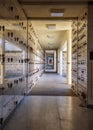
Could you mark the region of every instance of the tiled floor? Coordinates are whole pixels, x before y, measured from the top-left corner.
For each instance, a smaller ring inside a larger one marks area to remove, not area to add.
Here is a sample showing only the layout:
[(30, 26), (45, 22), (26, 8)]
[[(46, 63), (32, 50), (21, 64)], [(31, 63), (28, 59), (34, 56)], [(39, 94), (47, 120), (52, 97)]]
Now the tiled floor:
[(42, 78), (41, 78), (35, 86), (35, 88), (34, 86), (30, 94), (31, 95), (41, 95), (48, 96), (46, 95), (51, 96), (74, 96), (76, 95), (72, 92), (71, 87), (71, 86), (66, 84), (66, 78), (63, 77), (55, 73), (51, 74), (52, 73), (45, 73), (47, 74), (43, 74)]
[(63, 96), (62, 97), (58, 96), (28, 96), (28, 98), (27, 96), (21, 105), (20, 105), (19, 109), (17, 109), (14, 115), (5, 127), (4, 130), (92, 130), (93, 128), (93, 110), (79, 107), (80, 102), (78, 98), (77, 97)]
[[(93, 128), (93, 110), (91, 109), (83, 108), (79, 106), (80, 102), (80, 100), (75, 96), (47, 96), (30, 96), (32, 95), (25, 97), (24, 101), (22, 103), (16, 111), (9, 122), (7, 124), (4, 129), (5, 130), (92, 130)], [(70, 91), (70, 86), (67, 86), (64, 81), (64, 79), (62, 82), (62, 77), (59, 76), (55, 74), (56, 75), (49, 74), (51, 75), (45, 74), (40, 80), (37, 84), (33, 90), (33, 91), (39, 90), (41, 91), (43, 88), (43, 93), (44, 91), (49, 89), (50, 90), (46, 92), (50, 92), (51, 91), (53, 95), (54, 90), (62, 93), (66, 92), (62, 90), (69, 89)]]

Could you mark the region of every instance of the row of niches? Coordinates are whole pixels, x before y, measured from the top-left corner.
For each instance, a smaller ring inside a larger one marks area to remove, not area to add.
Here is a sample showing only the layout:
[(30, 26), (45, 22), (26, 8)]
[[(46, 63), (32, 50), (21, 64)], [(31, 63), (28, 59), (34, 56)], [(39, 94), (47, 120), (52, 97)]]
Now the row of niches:
[(77, 21), (74, 21), (72, 25), (72, 88), (76, 93), (77, 89)]
[(83, 24), (81, 21), (81, 26), (77, 24), (79, 23), (77, 22), (76, 21), (77, 25), (76, 24), (77, 28), (75, 28), (72, 30), (73, 36), (72, 40), (73, 44), (78, 41), (80, 41), (84, 38), (86, 37), (87, 26), (87, 22), (85, 21), (83, 21)]
[(24, 95), (27, 83), (26, 85), (26, 78), (21, 76), (22, 77), (18, 77), (17, 79), (17, 77), (10, 80), (11, 79), (6, 79), (8, 80), (4, 83), (5, 84), (1, 86), (0, 84), (0, 95), (3, 95), (1, 94), (6, 95), (15, 95), (13, 94), (18, 95)]
[[(23, 98), (23, 96), (17, 95), (2, 95), (4, 96), (0, 96), (0, 125), (2, 125), (6, 119), (13, 110), (20, 102)], [(3, 114), (2, 112), (3, 110)]]
[[(15, 54), (18, 54), (14, 52), (14, 57), (13, 55), (9, 56), (7, 56), (7, 54), (9, 55), (8, 53), (6, 54), (5, 52), (5, 56), (3, 53), (0, 57), (1, 59), (4, 58), (5, 64), (5, 73), (6, 79), (7, 81), (10, 77), (10, 80), (12, 80), (12, 77), (19, 77), (24, 76), (26, 79), (26, 75), (28, 71), (29, 73), (29, 77), (31, 78), (32, 76), (37, 74), (38, 76), (38, 73), (44, 69), (44, 55), (41, 53), (42, 51), (38, 49), (38, 53), (36, 50), (35, 46), (31, 45), (32, 44), (28, 45), (27, 45), (25, 41), (25, 48), (22, 47), (25, 39), (21, 36), (23, 35), (19, 35), (19, 38), (18, 36), (19, 32), (17, 30), (17, 33), (13, 31), (8, 31), (8, 30), (4, 32), (3, 33), (4, 39), (1, 39), (5, 41), (5, 38), (7, 41), (7, 37), (10, 42), (16, 46), (17, 46), (23, 50), (23, 52), (28, 53), (24, 56), (23, 57), (22, 51), (20, 56), (15, 56)], [(29, 63), (27, 64), (23, 65), (25, 64), (23, 63)], [(19, 44), (22, 45), (22, 46), (19, 46)], [(11, 87), (11, 84), (8, 86)], [(26, 58), (22, 58), (24, 57), (28, 57)], [(32, 65), (33, 64), (34, 64), (33, 68)], [(16, 81), (15, 86), (17, 83)], [(10, 54), (11, 52), (11, 51), (9, 52)], [(1, 65), (2, 63), (2, 62), (0, 63)], [(21, 83), (20, 86), (22, 86)], [(21, 24), (23, 25), (22, 22)], [(40, 43), (35, 43), (38, 44)], [(27, 68), (28, 66), (28, 70)], [(32, 62), (33, 60), (33, 63)], [(28, 65), (29, 64), (31, 65)], [(2, 85), (1, 86), (2, 88)]]
[[(5, 56), (5, 63), (11, 63), (11, 62), (16, 64), (19, 63), (30, 63), (28, 64), (35, 63), (44, 63), (44, 59), (37, 55), (37, 57), (38, 58), (33, 58), (36, 57), (36, 55), (33, 57), (28, 57), (24, 59), (23, 57), (22, 59), (22, 56), (17, 57), (17, 56), (14, 56), (13, 58), (12, 54), (10, 58), (10, 56), (8, 57), (9, 56)], [(14, 54), (16, 55), (16, 53)], [(37, 59), (37, 60), (36, 61), (36, 59)]]
[(35, 84), (36, 82), (35, 83), (36, 79), (38, 79), (41, 75), (42, 73), (44, 68), (42, 67), (39, 69), (32, 70), (34, 71), (30, 74), (29, 75), (29, 72), (27, 76), (21, 75), (17, 77), (13, 77), (13, 79), (10, 75), (10, 78), (8, 77), (3, 85), (0, 85), (0, 93), (2, 96), (2, 91), (4, 95), (9, 94), (13, 94), (11, 95), (16, 94), (22, 95), (23, 94), (24, 94), (26, 86), (27, 87), (31, 87), (28, 85), (29, 81), (31, 86)]
[[(44, 63), (44, 59), (42, 54), (41, 56), (36, 53), (33, 53), (33, 57), (31, 53), (30, 56), (27, 57), (29, 58), (24, 58), (26, 59), (22, 58), (23, 56), (22, 52), (15, 52), (17, 51), (11, 52), (12, 51), (8, 52), (10, 53), (6, 52), (5, 55), (0, 55), (0, 59), (1, 63), (2, 61), (6, 63), (6, 64), (9, 63), (7, 64), (12, 63), (16, 63), (14, 64), (21, 63), (27, 63), (32, 64), (32, 62), (35, 63), (35, 62), (40, 63)], [(36, 59), (37, 59), (37, 60), (36, 61)]]
[[(18, 77), (18, 76), (24, 75), (23, 71), (24, 72), (24, 69), (25, 69), (25, 73), (31, 73), (31, 75), (32, 75), (37, 72), (40, 71), (41, 69), (43, 69), (43, 65), (42, 64), (31, 64), (31, 65), (25, 65), (25, 66), (24, 65), (20, 65), (20, 64), (5, 64), (5, 74), (8, 79), (9, 77), (11, 78), (12, 77), (14, 76), (17, 76)], [(26, 68), (28, 67), (28, 69), (25, 69)], [(26, 67), (24, 68), (24, 67)], [(12, 76), (10, 77), (10, 76)]]
[[(2, 31), (6, 31), (8, 27), (6, 26), (11, 26), (9, 27), (16, 29), (14, 30), (22, 30), (27, 33), (27, 22), (21, 21), (12, 21), (8, 22), (4, 21), (0, 21), (0, 33)], [(8, 32), (8, 37), (13, 37), (13, 32)], [(11, 24), (12, 25), (9, 24), (10, 22)], [(6, 24), (3, 24), (4, 23)], [(18, 26), (18, 29), (17, 28)]]
[[(28, 28), (26, 26), (26, 22), (16, 22), (12, 23), (11, 21), (11, 26), (9, 23), (5, 23), (5, 25), (0, 24), (0, 32), (2, 33), (3, 30), (3, 34), (1, 34), (5, 36), (4, 37), (8, 40), (10, 40), (10, 42), (13, 42), (17, 44), (18, 45), (19, 43), (19, 46), (23, 46), (23, 48), (27, 48), (31, 50), (30, 51), (34, 49), (32, 48), (34, 47), (30, 46), (30, 44), (35, 45), (36, 44), (36, 40), (39, 45), (39, 41), (37, 36), (33, 28), (31, 23), (29, 23), (28, 27), (32, 28), (28, 30), (28, 34), (26, 30), (25, 32), (24, 29)], [(13, 28), (13, 31), (12, 31), (6, 28)], [(41, 47), (37, 48), (40, 50), (41, 50)], [(22, 36), (21, 34), (20, 36), (20, 32), (21, 30)], [(19, 29), (17, 29), (17, 25), (18, 27)], [(22, 35), (23, 35), (26, 35), (24, 37)], [(28, 39), (28, 44), (27, 42)], [(20, 28), (19, 27), (20, 25)]]
[(72, 87), (77, 94), (79, 93), (80, 96), (86, 95), (86, 92), (85, 87), (87, 90), (87, 11), (84, 11), (83, 15), (82, 13), (78, 20), (73, 22), (74, 26), (73, 24), (72, 38), (73, 36), (72, 45), (72, 78), (73, 84), (72, 82)]
[[(1, 58), (3, 63), (5, 61), (5, 59), (8, 64), (9, 63), (17, 62), (21, 64), (21, 63), (25, 63), (29, 61), (29, 64), (33, 64), (32, 61), (34, 61), (35, 58), (33, 58), (39, 56), (37, 57), (41, 58), (40, 60), (40, 64), (44, 63), (44, 52), (42, 51), (40, 46), (38, 42), (40, 41), (37, 39), (37, 43), (39, 48), (38, 47), (38, 51), (36, 51), (36, 49), (33, 45), (33, 44), (35, 41), (33, 37), (34, 34), (34, 37), (37, 38), (37, 37), (33, 28), (32, 24), (30, 22), (28, 26), (30, 27), (31, 32), (28, 32), (28, 39), (30, 39), (30, 41), (28, 41), (28, 46), (26, 42), (27, 39), (25, 39), (21, 37), (18, 35), (19, 31), (17, 29), (17, 33), (16, 31), (12, 31), (8, 30), (10, 31), (7, 30), (5, 33), (3, 32), (4, 37), (3, 41), (5, 39), (14, 44), (14, 45), (19, 47), (20, 48), (25, 50), (25, 51), (29, 50), (27, 51), (31, 53), (31, 56), (32, 54), (36, 56), (31, 57), (33, 56), (30, 57), (29, 59), (29, 57), (24, 59), (22, 58), (21, 58), (18, 60), (14, 59), (16, 58), (11, 58), (11, 57), (7, 59), (7, 61), (6, 58), (6, 56), (0, 56), (0, 60)], [(18, 25), (20, 25), (21, 27), (25, 27), (24, 26), (26, 22), (19, 22)], [(1, 26), (1, 27), (5, 32), (5, 26)], [(27, 38), (27, 35), (24, 37)], [(17, 24), (15, 23), (14, 23), (15, 25)], [(31, 34), (32, 32), (33, 34)]]
[(39, 80), (39, 79), (41, 76), (43, 71), (41, 71), (35, 74), (31, 77), (30, 76), (27, 78), (21, 77), (23, 78), (15, 78), (11, 81), (8, 80), (4, 85), (5, 86), (2, 86), (0, 90), (0, 91), (1, 96), (3, 92), (3, 95), (25, 95), (23, 94), (28, 93), (28, 90), (30, 92), (32, 87), (36, 84), (37, 80)]
[(18, 52), (8, 52), (10, 53), (7, 52), (5, 56), (5, 65), (11, 65), (9, 66), (14, 65), (21, 65), (34, 64), (44, 64), (45, 63), (43, 58), (42, 60), (42, 58), (35, 55), (31, 55), (27, 57), (29, 58), (24, 58), (25, 54), (21, 52), (16, 53)]
[[(77, 20), (73, 21), (73, 25), (72, 25), (73, 38), (75, 38), (77, 40), (77, 34), (81, 34), (82, 31), (84, 32), (87, 29), (87, 16), (88, 14), (87, 14), (87, 11), (84, 11), (85, 13), (83, 14)], [(75, 37), (76, 37), (76, 38)], [(73, 40), (72, 41), (73, 41)]]
[[(22, 52), (19, 53), (22, 53), (18, 56), (14, 51), (14, 54), (12, 55), (6, 54), (6, 49), (5, 51), (4, 49), (5, 53), (1, 54), (0, 59), (2, 59), (3, 57), (4, 64), (0, 63), (0, 67), (4, 68), (5, 69), (1, 72), (4, 72), (3, 78), (4, 82), (3, 84), (0, 84), (0, 97), (3, 96), (3, 97), (7, 95), (7, 99), (3, 99), (3, 103), (0, 102), (0, 109), (1, 111), (1, 107), (3, 110), (3, 114), (0, 110), (0, 123), (2, 124), (2, 123), (13, 110), (20, 102), (23, 99), (24, 95), (28, 94), (37, 82), (43, 73), (44, 69), (44, 53), (40, 45), (37, 37), (32, 27), (29, 22), (30, 29), (29, 27), (27, 35), (27, 27), (26, 22), (21, 23), (23, 22), (18, 23), (18, 19), (14, 24), (12, 23), (7, 22), (8, 25), (4, 25), (4, 28), (2, 23), (1, 28), (0, 35), (1, 39), (3, 35), (3, 39), (0, 41), (3, 43), (9, 41), (7, 42), (11, 43), (21, 49)], [(12, 26), (14, 27), (11, 30), (10, 27)], [(1, 80), (2, 78), (2, 74), (0, 78)], [(12, 97), (11, 97), (12, 95), (16, 95)], [(10, 53), (12, 53), (11, 50)], [(9, 25), (10, 24), (11, 24), (11, 26)], [(28, 40), (28, 42), (26, 41)], [(37, 48), (38, 46), (39, 48)], [(38, 49), (38, 51), (36, 50)], [(0, 100), (1, 102), (1, 98)], [(28, 36), (28, 39), (27, 38)], [(6, 66), (3, 66), (4, 65)], [(2, 106), (1, 105), (2, 103)]]
[(20, 58), (21, 59), (17, 58), (19, 59), (12, 57), (13, 58), (9, 57), (6, 58), (5, 56), (5, 63), (8, 64), (15, 63), (16, 64), (20, 63), (20, 64), (24, 63), (33, 64), (44, 64), (44, 62), (39, 60), (38, 61), (34, 60), (32, 61), (31, 59), (31, 62), (29, 58), (22, 59)]
[[(25, 93), (29, 93), (31, 90), (31, 89), (42, 75), (43, 71), (43, 68), (42, 70), (32, 76), (22, 77), (23, 76), (16, 78), (12, 79), (12, 82), (11, 80), (7, 80), (6, 84), (4, 84), (4, 88), (2, 88), (3, 92), (0, 93), (4, 95), (3, 96), (0, 100), (1, 101), (0, 103), (0, 107), (1, 109), (0, 110), (3, 109), (3, 114), (0, 114), (1, 116), (0, 117), (1, 121), (0, 119), (0, 124), (3, 124), (4, 121), (7, 117), (20, 102), (23, 98), (25, 96), (21, 96), (25, 94)], [(3, 100), (3, 101), (1, 100), (2, 98)], [(6, 96), (7, 94), (7, 98)]]
[[(20, 52), (7, 52), (5, 58), (5, 65), (6, 75), (11, 76), (9, 75), (13, 75), (14, 77), (14, 73), (16, 75), (22, 74), (24, 67), (27, 67), (28, 65), (29, 69), (29, 70), (32, 74), (33, 72), (33, 70), (38, 67), (39, 70), (44, 64), (44, 62), (40, 57), (36, 56), (34, 58), (34, 56), (28, 57), (28, 59), (26, 58), (27, 59), (23, 59), (23, 57), (24, 53)], [(33, 59), (31, 58), (33, 57)]]
[(87, 88), (87, 69), (85, 64), (85, 66), (83, 65), (81, 66), (79, 66), (78, 71), (78, 79), (79, 85), (80, 83), (83, 87)]
[[(82, 40), (85, 40), (86, 39), (86, 34), (85, 34), (86, 32), (85, 31), (82, 34), (78, 35), (78, 37), (74, 37), (74, 39), (72, 41), (73, 42), (73, 45), (72, 48), (75, 48), (76, 47), (76, 44), (78, 40), (78, 42), (82, 42)], [(85, 33), (84, 33), (85, 32)]]
[[(78, 38), (79, 36), (78, 41), (78, 78), (77, 76), (78, 80), (78, 82), (79, 86), (78, 84), (79, 90), (79, 91), (85, 95), (88, 93), (86, 93), (87, 87), (87, 12), (84, 13), (85, 16), (81, 16), (86, 18), (82, 18), (84, 19), (82, 21), (79, 17), (79, 23), (78, 21), (79, 25), (78, 32)], [(81, 86), (81, 91), (80, 89)], [(86, 87), (86, 91), (85, 89)]]

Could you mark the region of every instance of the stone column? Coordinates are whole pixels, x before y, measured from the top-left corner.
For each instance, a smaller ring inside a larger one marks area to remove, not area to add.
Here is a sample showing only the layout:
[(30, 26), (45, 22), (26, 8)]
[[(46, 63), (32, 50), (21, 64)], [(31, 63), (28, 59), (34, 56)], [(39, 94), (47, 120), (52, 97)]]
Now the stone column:
[(67, 35), (68, 39), (67, 40), (67, 83), (71, 85), (71, 30), (68, 30)]
[(62, 51), (60, 49), (60, 75), (62, 75)]
[(58, 49), (57, 54), (57, 73), (60, 74), (60, 49)]
[(0, 37), (0, 84), (4, 84), (5, 72), (5, 45), (4, 32), (1, 32)]

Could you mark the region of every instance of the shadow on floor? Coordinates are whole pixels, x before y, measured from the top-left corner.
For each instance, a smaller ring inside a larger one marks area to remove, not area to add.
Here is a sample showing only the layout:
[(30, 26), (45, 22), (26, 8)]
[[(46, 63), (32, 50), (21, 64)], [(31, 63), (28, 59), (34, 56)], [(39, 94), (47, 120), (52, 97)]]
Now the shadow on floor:
[(31, 92), (30, 91), (29, 95), (35, 95), (50, 96), (76, 96), (72, 90), (71, 91), (71, 86), (66, 84), (66, 79), (63, 77), (55, 73), (56, 74), (50, 74), (46, 73), (48, 74), (44, 74), (38, 82), (33, 88)]
[(52, 90), (48, 91), (41, 91), (43, 90), (39, 91), (41, 90), (36, 90), (35, 92), (35, 90), (30, 93), (29, 95), (35, 95), (40, 96), (38, 95), (42, 96), (40, 95), (45, 96), (76, 96), (71, 89), (63, 89), (60, 91), (61, 90), (54, 91), (56, 90), (50, 91)]

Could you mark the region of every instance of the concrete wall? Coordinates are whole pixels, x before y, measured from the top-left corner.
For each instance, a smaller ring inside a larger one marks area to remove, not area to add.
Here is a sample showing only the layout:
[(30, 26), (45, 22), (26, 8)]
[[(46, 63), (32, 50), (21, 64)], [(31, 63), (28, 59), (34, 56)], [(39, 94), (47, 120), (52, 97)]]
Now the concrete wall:
[(67, 43), (66, 47), (67, 45), (67, 83), (71, 85), (71, 28), (69, 31), (68, 29), (65, 33), (59, 48), (58, 53), (59, 57), (58, 55), (59, 59), (58, 68), (58, 72), (61, 76), (62, 74), (62, 52), (64, 48), (64, 45)]

